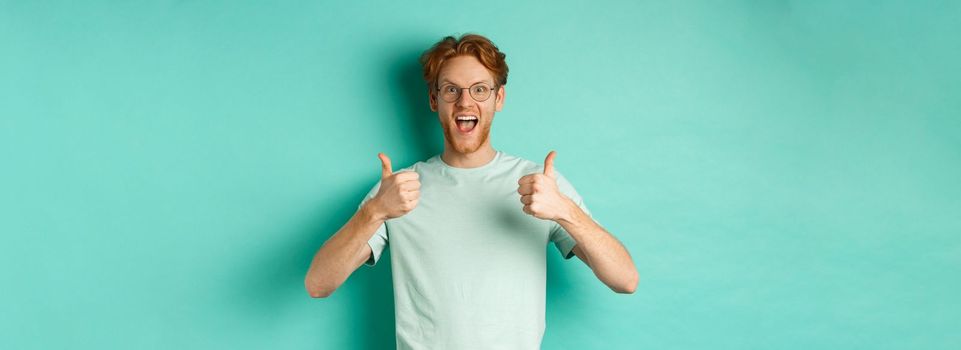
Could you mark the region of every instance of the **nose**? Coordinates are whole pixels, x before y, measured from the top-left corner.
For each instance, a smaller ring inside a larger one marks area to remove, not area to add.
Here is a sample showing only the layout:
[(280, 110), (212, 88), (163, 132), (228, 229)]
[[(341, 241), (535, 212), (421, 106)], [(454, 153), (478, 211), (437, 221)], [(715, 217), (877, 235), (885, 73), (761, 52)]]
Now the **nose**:
[(457, 107), (468, 107), (474, 102), (472, 97), (470, 95), (469, 91), (465, 90), (461, 90), (461, 91), (460, 95), (456, 102)]

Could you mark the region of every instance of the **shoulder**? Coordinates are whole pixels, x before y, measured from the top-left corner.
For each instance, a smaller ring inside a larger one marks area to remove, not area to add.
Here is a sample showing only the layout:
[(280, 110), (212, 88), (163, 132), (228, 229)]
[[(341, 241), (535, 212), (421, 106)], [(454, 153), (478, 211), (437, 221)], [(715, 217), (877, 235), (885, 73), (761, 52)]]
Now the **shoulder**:
[(538, 172), (543, 172), (543, 165), (523, 158), (502, 152), (500, 160), (501, 167), (511, 169), (519, 173), (528, 174)]
[[(544, 173), (544, 165), (540, 162), (535, 162), (521, 157), (505, 154), (502, 157), (502, 162), (506, 165), (519, 168), (523, 174), (540, 173)], [(557, 181), (560, 186), (562, 184), (566, 187), (572, 187), (567, 179), (559, 169), (558, 170), (556, 164), (554, 170), (557, 177)]]
[(436, 156), (428, 159), (417, 162), (406, 167), (395, 170), (394, 172), (413, 171), (420, 173), (436, 168), (435, 160)]
[[(393, 170), (393, 174), (394, 173), (409, 171), (413, 171), (422, 174), (426, 171), (431, 168), (430, 159), (422, 161), (419, 161), (411, 165), (406, 167)], [(375, 195), (378, 191), (382, 181), (379, 177), (372, 187), (368, 194), (368, 197)]]

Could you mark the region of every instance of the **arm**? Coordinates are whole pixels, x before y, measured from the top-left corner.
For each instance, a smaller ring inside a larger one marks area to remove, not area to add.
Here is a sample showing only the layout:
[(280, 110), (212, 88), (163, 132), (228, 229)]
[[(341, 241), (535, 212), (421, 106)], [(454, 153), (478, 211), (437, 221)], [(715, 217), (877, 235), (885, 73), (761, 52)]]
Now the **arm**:
[(390, 160), (385, 154), (378, 154), (382, 162), (382, 175), (377, 195), (365, 203), (341, 229), (325, 242), (315, 255), (305, 279), (305, 286), (312, 298), (325, 298), (332, 294), (347, 278), (354, 271), (370, 257), (372, 250), (367, 243), (376, 231), (386, 220), (402, 216), (414, 209), (418, 203), (420, 183), (417, 172), (408, 171), (396, 173), (392, 173)]
[(364, 263), (371, 256), (371, 249), (367, 242), (384, 220), (376, 215), (372, 202), (368, 200), (341, 229), (325, 242), (315, 255), (305, 278), (305, 286), (312, 298), (324, 298), (330, 295), (347, 279), (349, 275)]
[(596, 276), (606, 285), (618, 293), (633, 293), (639, 280), (638, 273), (629, 254), (623, 245), (599, 225), (572, 200), (560, 192), (556, 181), (558, 176), (553, 167), (555, 152), (551, 151), (546, 158), (543, 174), (535, 173), (520, 177), (518, 191), (524, 212), (540, 219), (555, 221), (565, 229), (576, 242), (573, 252), (590, 267)]
[(565, 197), (569, 213), (555, 220), (559, 224), (568, 232), (577, 243), (573, 249), (574, 253), (591, 268), (597, 278), (617, 293), (633, 293), (636, 289), (639, 278), (636, 268), (630, 255), (624, 246), (614, 237), (585, 213), (571, 200)]

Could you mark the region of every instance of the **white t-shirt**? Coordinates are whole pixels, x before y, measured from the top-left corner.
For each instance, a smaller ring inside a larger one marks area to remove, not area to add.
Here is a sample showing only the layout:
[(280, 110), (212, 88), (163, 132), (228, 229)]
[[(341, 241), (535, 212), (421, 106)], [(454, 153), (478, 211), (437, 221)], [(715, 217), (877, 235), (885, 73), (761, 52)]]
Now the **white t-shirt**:
[[(477, 168), (458, 168), (447, 165), (439, 155), (397, 171), (416, 171), (421, 184), (419, 205), (404, 216), (386, 221), (368, 241), (373, 253), (366, 265), (373, 266), (378, 261), (384, 248), (389, 245), (394, 288), (397, 349), (539, 349), (545, 328), (546, 245), (552, 241), (565, 259), (571, 258), (575, 240), (555, 221), (538, 219), (523, 212), (517, 182), (524, 175), (543, 172), (543, 165), (497, 151), (492, 161)], [(555, 171), (559, 190), (590, 214), (579, 195), (565, 178)], [(380, 186), (379, 181), (360, 204), (376, 196)]]

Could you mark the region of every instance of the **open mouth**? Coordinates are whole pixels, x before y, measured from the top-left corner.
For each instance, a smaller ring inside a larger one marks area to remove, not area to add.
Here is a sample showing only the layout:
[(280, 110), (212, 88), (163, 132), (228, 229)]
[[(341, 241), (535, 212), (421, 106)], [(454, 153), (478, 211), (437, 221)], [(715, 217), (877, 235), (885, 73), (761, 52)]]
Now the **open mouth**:
[(476, 126), (478, 122), (478, 117), (473, 115), (463, 115), (456, 117), (455, 122), (459, 131), (466, 134), (471, 132)]

